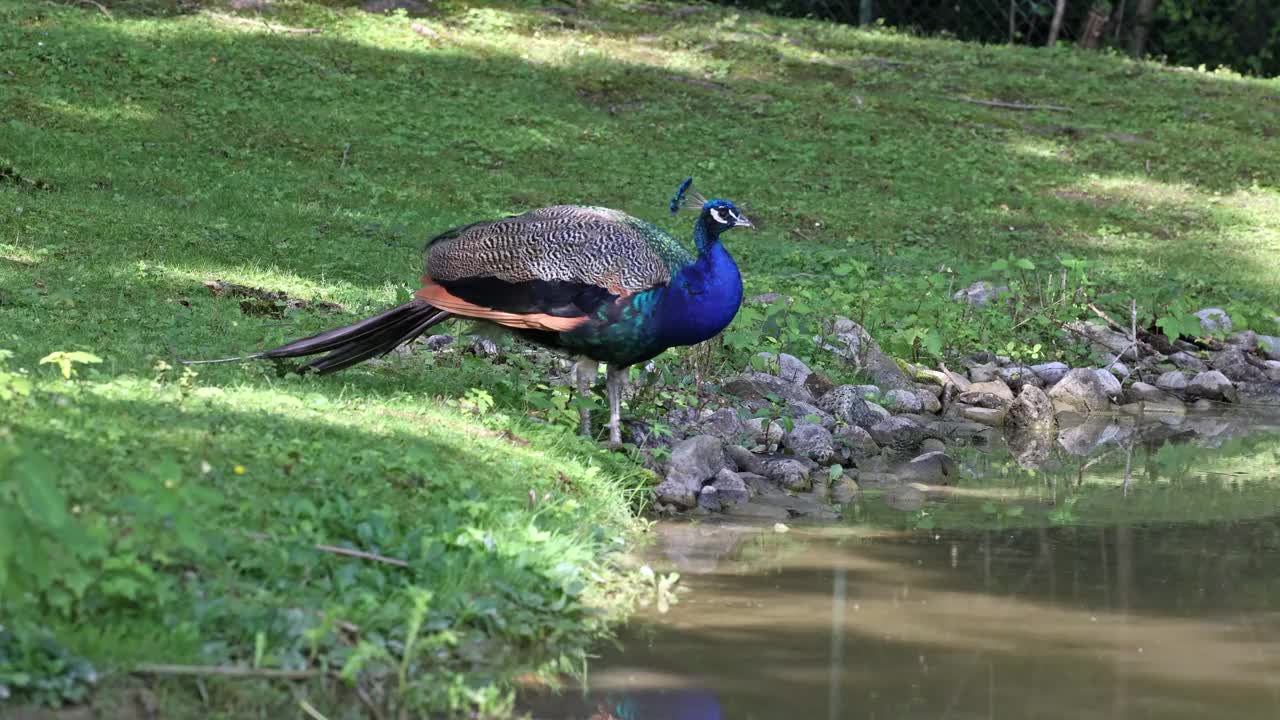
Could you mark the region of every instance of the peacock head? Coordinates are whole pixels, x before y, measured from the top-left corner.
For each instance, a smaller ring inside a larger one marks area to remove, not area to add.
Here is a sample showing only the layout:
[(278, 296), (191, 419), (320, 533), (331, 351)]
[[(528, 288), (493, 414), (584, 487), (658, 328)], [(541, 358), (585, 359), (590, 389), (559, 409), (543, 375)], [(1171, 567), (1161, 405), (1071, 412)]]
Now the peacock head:
[(713, 235), (735, 227), (754, 227), (730, 200), (707, 200), (699, 193), (692, 189), (692, 176), (682, 182), (670, 204), (670, 209), (673, 214), (684, 208), (700, 208), (701, 220)]

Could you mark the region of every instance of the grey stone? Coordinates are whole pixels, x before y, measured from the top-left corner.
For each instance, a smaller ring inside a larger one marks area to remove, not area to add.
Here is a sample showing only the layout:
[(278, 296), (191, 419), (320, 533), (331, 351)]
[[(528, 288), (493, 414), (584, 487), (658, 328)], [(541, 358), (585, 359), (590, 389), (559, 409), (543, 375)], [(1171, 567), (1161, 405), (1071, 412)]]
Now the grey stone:
[(750, 500), (750, 493), (744, 481), (738, 474), (726, 468), (717, 473), (710, 487), (717, 491), (720, 505), (731, 505), (744, 503)]
[(706, 510), (713, 512), (721, 510), (721, 503), (718, 491), (714, 486), (707, 486), (701, 490), (697, 498), (698, 506)]
[(917, 390), (916, 395), (921, 407), (921, 412), (937, 415), (942, 409), (941, 403), (937, 395), (927, 390)]
[(1064, 327), (1074, 335), (1083, 338), (1093, 350), (1102, 353), (1111, 353), (1129, 359), (1136, 359), (1136, 353), (1128, 336), (1110, 329), (1104, 325), (1077, 320), (1065, 323)]
[(890, 412), (878, 403), (867, 401), (867, 408), (872, 415), (876, 418), (875, 423), (893, 416)]
[(750, 304), (771, 305), (785, 299), (785, 296), (775, 292), (769, 292), (752, 296), (746, 299), (745, 303)]
[(902, 484), (902, 480), (897, 476), (893, 474), (885, 472), (859, 472), (858, 481), (860, 487), (866, 489), (883, 489), (897, 486)]
[(1196, 400), (1190, 404), (1191, 408), (1197, 411), (1211, 411), (1217, 408), (1213, 401), (1202, 398)]
[(1237, 398), (1235, 387), (1231, 382), (1221, 371), (1211, 370), (1199, 374), (1189, 382), (1186, 388), (1186, 393), (1189, 398), (1232, 402), (1236, 402)]
[(1218, 353), (1212, 357), (1210, 364), (1212, 368), (1219, 371), (1230, 380), (1240, 382), (1266, 382), (1268, 378), (1266, 372), (1262, 369), (1253, 365), (1243, 351), (1237, 348), (1228, 348)]
[(832, 438), (844, 457), (851, 460), (860, 459), (879, 455), (880, 449), (866, 429), (853, 425), (842, 425), (836, 429)]
[(1102, 368), (1095, 369), (1095, 371), (1107, 397), (1112, 400), (1117, 400), (1123, 395), (1123, 387), (1115, 375)]
[(836, 421), (833, 415), (812, 404), (796, 401), (792, 401), (787, 404), (785, 415), (796, 421), (815, 422), (829, 429), (835, 426)]
[(767, 352), (761, 352), (756, 356), (763, 358), (766, 364), (765, 372), (776, 375), (781, 379), (790, 383), (803, 385), (812, 371), (803, 361), (787, 353), (776, 354)]
[(724, 508), (725, 515), (756, 520), (770, 520), (779, 521), (791, 519), (791, 515), (784, 507), (754, 502), (731, 506)]
[(968, 374), (969, 380), (973, 383), (984, 383), (999, 379), (999, 368), (988, 365), (980, 365), (969, 369)]
[(1160, 389), (1167, 391), (1181, 392), (1186, 389), (1188, 382), (1186, 375), (1180, 371), (1174, 370), (1163, 373), (1156, 379), (1155, 386)]
[(820, 371), (813, 371), (803, 383), (806, 388), (811, 392), (812, 396), (816, 398), (824, 395), (836, 387), (835, 385), (826, 374)]
[(880, 400), (882, 394), (880, 388), (875, 385), (869, 384), (854, 385), (865, 400), (875, 402)]
[(807, 490), (812, 487), (809, 465), (790, 458), (766, 458), (764, 462), (767, 477), (786, 489), (796, 491)]
[(475, 355), (483, 357), (496, 357), (501, 354), (501, 350), (498, 345), (493, 339), (480, 335), (474, 335), (470, 337), (469, 344), (467, 351)]
[(1268, 360), (1275, 361), (1280, 361), (1280, 337), (1272, 336), (1258, 336), (1258, 347), (1260, 351)]
[(741, 473), (751, 473), (763, 475), (764, 467), (763, 463), (760, 458), (744, 447), (735, 445), (730, 445), (726, 447), (726, 454)]
[(424, 343), (429, 351), (433, 352), (437, 352), (454, 343), (456, 339), (453, 336), (441, 334), (442, 335), (433, 335), (426, 338)]
[(669, 478), (660, 483), (656, 490), (656, 495), (659, 502), (687, 509), (694, 507), (697, 503), (697, 495), (694, 489), (682, 480)]
[(856, 370), (868, 377), (879, 387), (889, 389), (912, 389), (911, 381), (893, 359), (884, 353), (878, 345), (862, 327), (847, 318), (837, 318), (834, 325), (835, 344), (824, 346), (829, 350), (844, 358)]
[(899, 455), (910, 455), (916, 453), (926, 436), (925, 429), (919, 424), (912, 420), (901, 417), (889, 417), (869, 428), (869, 432), (874, 441), (883, 448), (889, 448)]
[(1280, 382), (1271, 381), (1263, 383), (1240, 383), (1237, 387), (1239, 402), (1254, 405), (1280, 406)]
[(857, 482), (846, 475), (838, 479), (832, 486), (830, 490), (830, 497), (832, 502), (843, 505), (846, 505), (857, 500), (861, 493), (860, 488)]
[(1023, 388), (1008, 410), (1005, 421), (1006, 426), (1010, 431), (1038, 434), (1051, 433), (1055, 425), (1054, 407), (1048, 396), (1039, 388), (1028, 385)]
[(832, 390), (818, 400), (817, 405), (820, 409), (832, 414), (838, 421), (851, 425), (868, 428), (880, 419), (879, 415), (872, 411), (856, 386), (850, 385), (842, 385)]
[[(728, 464), (722, 439), (707, 435), (699, 435), (680, 442), (672, 450), (666, 482), (674, 482), (682, 484), (691, 494), (696, 494), (705, 482), (713, 477)], [(684, 497), (683, 494), (672, 493), (671, 497)]]
[(1257, 333), (1251, 330), (1246, 330), (1233, 333), (1226, 339), (1226, 345), (1238, 348), (1246, 352), (1253, 352), (1258, 348), (1260, 337)]
[(926, 426), (926, 430), (930, 435), (953, 439), (968, 439), (984, 435), (990, 432), (990, 427), (966, 420), (959, 420), (945, 419), (932, 421)]
[(1131, 373), (1129, 367), (1124, 363), (1113, 357), (1107, 358), (1107, 362), (1102, 369), (1107, 371), (1115, 378), (1120, 381), (1127, 379)]
[(1008, 286), (998, 286), (988, 282), (979, 280), (974, 282), (966, 288), (957, 291), (951, 296), (955, 302), (962, 302), (969, 305), (980, 307), (990, 304), (1009, 291)]
[(782, 442), (786, 431), (782, 424), (776, 420), (772, 420), (768, 418), (751, 418), (744, 422), (745, 437), (748, 444), (753, 448), (761, 448), (765, 450), (775, 447)]
[(723, 386), (724, 392), (735, 397), (751, 400), (771, 400), (813, 402), (813, 398), (807, 387), (788, 382), (777, 376), (759, 372), (745, 372), (726, 381)]
[(917, 395), (917, 390), (894, 389), (887, 392), (884, 399), (887, 406), (894, 411), (908, 413), (917, 413), (922, 411), (923, 407), (920, 399)]
[(1180, 403), (1174, 396), (1156, 386), (1141, 382), (1134, 382), (1125, 392), (1124, 398), (1126, 402), (1132, 403), (1136, 402), (1157, 403)]
[(924, 491), (909, 485), (896, 486), (886, 490), (882, 498), (884, 503), (893, 509), (905, 512), (914, 512), (924, 508), (926, 497)]
[(797, 423), (790, 432), (786, 434), (783, 441), (784, 445), (796, 455), (807, 457), (817, 462), (822, 463), (828, 462), (835, 454), (835, 449), (832, 434), (826, 429), (820, 425), (809, 423)]
[(1072, 425), (1064, 425), (1058, 435), (1058, 442), (1066, 452), (1078, 456), (1087, 456), (1093, 453), (1100, 446), (1113, 441), (1117, 438), (1120, 432), (1120, 426), (1114, 423), (1111, 418), (1099, 416), (1085, 418), (1082, 422)]
[(896, 473), (901, 480), (909, 483), (913, 482), (936, 485), (955, 485), (959, 479), (959, 470), (954, 460), (942, 452), (933, 451), (922, 454), (914, 458), (898, 469)]
[(946, 448), (945, 442), (938, 438), (934, 437), (928, 437), (922, 441), (920, 450), (922, 454), (930, 452), (945, 452)]
[(1043, 381), (1046, 386), (1052, 386), (1059, 382), (1067, 373), (1071, 369), (1064, 363), (1055, 361), (1031, 366), (1032, 371)]
[(959, 404), (980, 408), (1005, 408), (1011, 401), (990, 392), (979, 392), (971, 390), (960, 394), (956, 399)]
[(1266, 368), (1265, 372), (1267, 373), (1269, 379), (1274, 382), (1280, 381), (1280, 361), (1272, 360), (1265, 361)]
[(1209, 369), (1208, 365), (1196, 357), (1185, 351), (1179, 351), (1168, 356), (1168, 360), (1178, 368), (1195, 372), (1203, 372)]
[(985, 425), (993, 427), (999, 427), (1003, 425), (1006, 420), (1007, 411), (1002, 407), (991, 408), (970, 406), (960, 407), (960, 415), (965, 419)]
[(1109, 386), (1104, 383), (1104, 376), (1114, 383), (1115, 379), (1108, 374), (1097, 369), (1083, 368), (1070, 370), (1048, 393), (1048, 397), (1052, 402), (1056, 412), (1073, 412), (1083, 415), (1109, 408)]
[(1001, 368), (999, 372), (1000, 379), (1014, 392), (1020, 391), (1025, 384), (1031, 384), (1038, 387), (1043, 387), (1045, 383), (1033, 369), (1025, 366), (1013, 366)]
[(712, 413), (699, 424), (700, 433), (713, 436), (727, 442), (735, 442), (742, 438), (746, 432), (746, 428), (737, 411), (731, 408), (721, 408)]
[(1223, 310), (1218, 308), (1204, 308), (1193, 314), (1199, 319), (1202, 331), (1206, 334), (1225, 333), (1229, 333), (1234, 328), (1231, 320), (1227, 313)]

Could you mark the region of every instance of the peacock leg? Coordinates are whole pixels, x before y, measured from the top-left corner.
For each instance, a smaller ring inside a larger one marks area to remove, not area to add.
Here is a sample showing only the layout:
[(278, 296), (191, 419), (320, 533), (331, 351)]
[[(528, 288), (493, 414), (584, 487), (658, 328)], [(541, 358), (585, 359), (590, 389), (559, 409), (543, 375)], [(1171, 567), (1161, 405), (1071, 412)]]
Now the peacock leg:
[[(583, 400), (589, 399), (592, 386), (598, 374), (598, 365), (596, 361), (581, 357), (575, 364), (573, 370), (576, 381), (579, 398)], [(591, 437), (591, 412), (590, 407), (584, 404), (580, 409), (580, 434), (586, 437)]]
[(609, 364), (607, 375), (607, 391), (610, 417), (608, 425), (611, 443), (621, 443), (620, 406), (622, 391), (627, 378), (627, 368)]

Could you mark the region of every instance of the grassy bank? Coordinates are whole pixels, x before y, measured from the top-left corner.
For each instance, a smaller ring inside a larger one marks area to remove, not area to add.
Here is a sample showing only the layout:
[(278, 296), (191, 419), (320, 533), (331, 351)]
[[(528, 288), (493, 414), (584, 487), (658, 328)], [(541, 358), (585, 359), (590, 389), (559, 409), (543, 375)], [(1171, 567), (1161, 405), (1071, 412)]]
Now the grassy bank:
[[(109, 673), (147, 662), (363, 670), (368, 694), (407, 697), (422, 707), (501, 706), (501, 690), (518, 671), (580, 664), (618, 580), (606, 557), (628, 530), (638, 471), (571, 435), (575, 414), (539, 359), (415, 355), (321, 379), (278, 375), (270, 365), (208, 366), (184, 374), (175, 359), (238, 354), (359, 318), (406, 298), (413, 289), (425, 236), (465, 222), (551, 203), (582, 202), (618, 207), (687, 235), (689, 218), (665, 219), (665, 203), (678, 180), (693, 173), (707, 193), (737, 200), (762, 229), (730, 239), (750, 293), (785, 292), (795, 304), (746, 310), (711, 354), (672, 353), (661, 364), (677, 377), (691, 359), (730, 367), (769, 342), (821, 365), (808, 339), (819, 320), (840, 312), (863, 321), (894, 354), (930, 359), (978, 347), (1042, 357), (1069, 352), (1054, 322), (1078, 314), (1084, 296), (1117, 310), (1135, 296), (1145, 316), (1182, 319), (1199, 305), (1220, 305), (1259, 330), (1277, 334), (1280, 134), (1280, 83), (1187, 71), (1072, 50), (982, 47), (699, 7), (599, 4), (577, 10), (522, 4), (437, 4), (428, 18), (373, 16), (336, 3), (276, 2), (260, 15), (214, 6), (182, 13), (160, 0), (77, 6), (0, 0), (0, 348), (14, 352), (0, 371), (0, 578), (13, 619), (49, 626), (64, 645)], [(242, 718), (246, 703), (296, 707), (283, 683), (169, 681), (154, 686), (172, 706)], [(1011, 286), (1014, 302), (973, 311), (950, 301), (950, 292), (982, 278)], [(41, 359), (54, 352), (90, 353), (101, 363), (70, 362), (71, 378)], [(314, 701), (355, 702), (351, 691), (317, 681), (307, 686)], [(642, 414), (682, 398), (658, 392), (636, 406)], [(965, 98), (1058, 108), (1021, 110), (972, 103)], [(355, 548), (379, 557), (350, 558), (315, 546)], [(225, 283), (282, 294), (248, 297)]]

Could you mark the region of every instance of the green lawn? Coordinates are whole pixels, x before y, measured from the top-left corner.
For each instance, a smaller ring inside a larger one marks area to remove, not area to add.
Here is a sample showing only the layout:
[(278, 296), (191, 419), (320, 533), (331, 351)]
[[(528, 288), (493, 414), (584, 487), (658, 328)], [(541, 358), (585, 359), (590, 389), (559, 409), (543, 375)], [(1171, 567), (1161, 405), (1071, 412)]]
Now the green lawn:
[[(268, 364), (201, 366), (184, 375), (176, 359), (240, 354), (352, 320), (404, 300), (415, 287), (423, 240), (454, 225), (555, 202), (616, 206), (687, 236), (691, 217), (666, 218), (666, 200), (689, 173), (706, 193), (736, 200), (761, 229), (729, 237), (750, 293), (778, 291), (797, 299), (788, 311), (750, 309), (710, 354), (674, 353), (662, 365), (678, 375), (697, 357), (736, 366), (766, 338), (822, 366), (807, 339), (818, 321), (839, 313), (860, 319), (899, 357), (929, 359), (981, 347), (1044, 355), (1070, 354), (1053, 322), (1077, 315), (1085, 295), (1116, 311), (1136, 297), (1145, 320), (1218, 304), (1258, 330), (1280, 335), (1271, 317), (1280, 313), (1280, 82), (1176, 69), (1078, 50), (986, 47), (703, 7), (436, 3), (429, 18), (371, 16), (341, 3), (277, 0), (261, 15), (213, 5), (181, 15), (162, 0), (110, 1), (111, 18), (89, 5), (0, 0), (0, 349), (13, 351), (0, 373), (0, 566), (6, 617), (51, 628), (67, 649), (90, 657), (113, 689), (132, 687), (120, 672), (140, 662), (363, 669), (368, 693), (408, 699), (419, 708), (499, 707), (516, 672), (576, 668), (627, 590), (608, 555), (631, 535), (644, 474), (572, 435), (573, 411), (539, 359), (412, 356), (319, 379), (280, 375)], [(243, 717), (244, 703), (297, 707), (284, 684), (210, 683), (206, 707), (194, 681), (155, 683), (167, 703), (197, 716)], [(950, 292), (980, 278), (1012, 285), (1014, 303), (973, 313), (948, 300)], [(216, 280), (283, 293), (312, 303), (301, 309), (214, 295), (203, 283)], [(56, 350), (100, 356), (69, 379), (39, 359)], [(351, 692), (316, 682), (306, 686), (313, 704), (352, 702)], [(347, 546), (405, 562), (407, 567), (318, 551), (315, 544)], [(961, 97), (1070, 108), (1020, 111), (965, 102)], [(643, 416), (682, 398), (659, 394), (634, 407)]]

